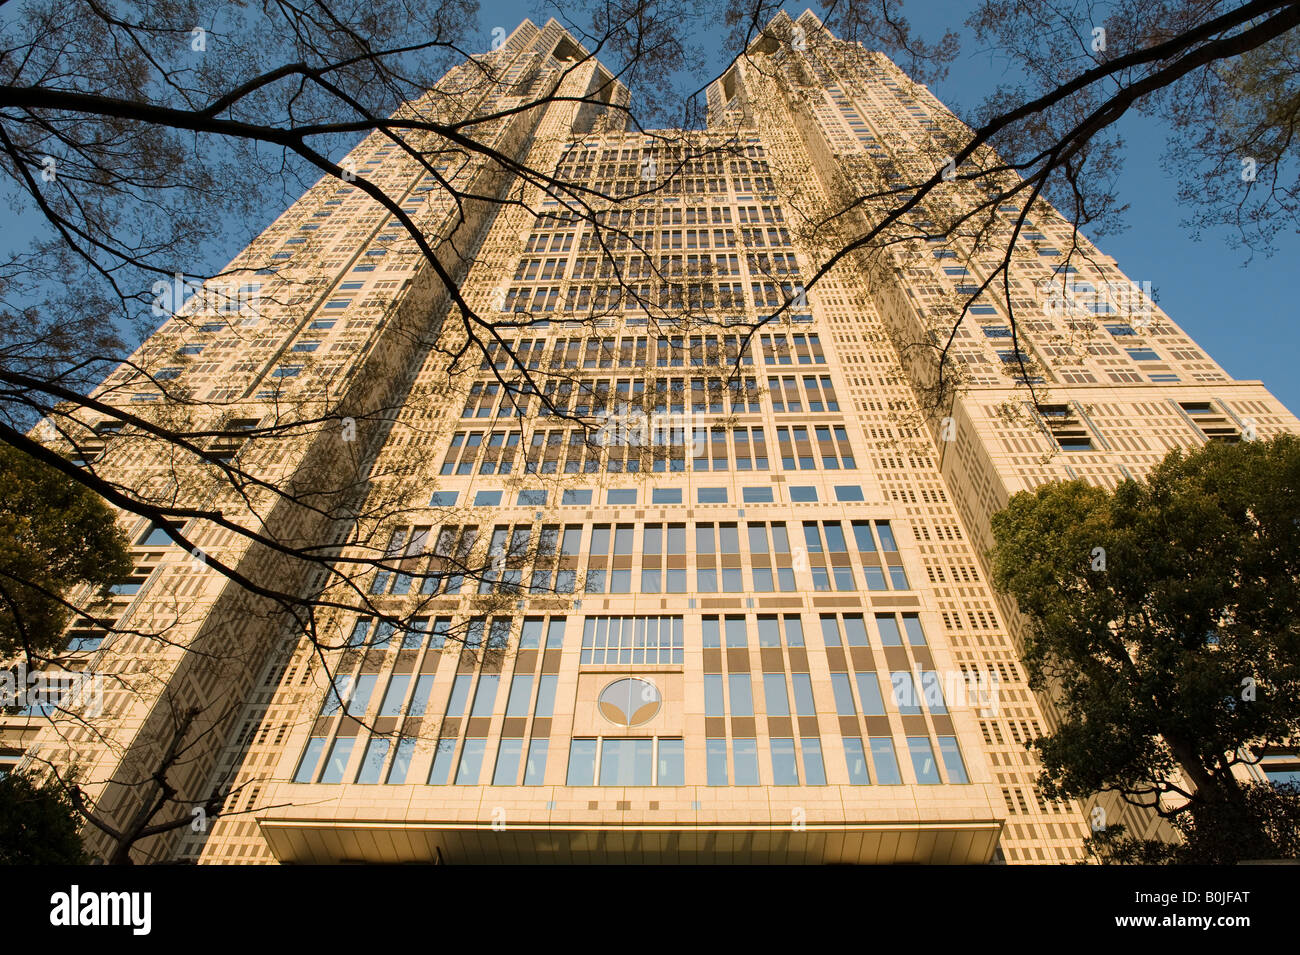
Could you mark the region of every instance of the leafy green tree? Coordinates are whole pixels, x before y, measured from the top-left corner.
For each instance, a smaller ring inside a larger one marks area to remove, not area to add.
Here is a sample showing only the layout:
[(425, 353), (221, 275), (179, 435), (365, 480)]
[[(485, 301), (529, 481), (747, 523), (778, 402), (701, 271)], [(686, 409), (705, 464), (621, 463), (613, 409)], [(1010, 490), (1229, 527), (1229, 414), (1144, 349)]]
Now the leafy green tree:
[[(1289, 812), (1284, 796), (1243, 785), (1232, 773), (1235, 765), (1256, 760), (1259, 748), (1286, 744), (1300, 735), (1300, 437), (1285, 435), (1266, 441), (1209, 445), (1189, 453), (1171, 452), (1143, 482), (1124, 481), (1112, 492), (1080, 482), (1056, 483), (1016, 495), (994, 519), (994, 585), (1015, 598), (1029, 622), (1024, 654), (1033, 687), (1051, 691), (1059, 704), (1060, 726), (1032, 744), (1042, 760), (1044, 790), (1054, 797), (1085, 797), (1108, 791), (1169, 818), (1212, 862), (1296, 852), (1295, 842), (1269, 837)], [(1236, 834), (1226, 841), (1211, 836), (1224, 831)]]
[(12, 773), (0, 779), (0, 864), (13, 865), (58, 864), (84, 864), (89, 861), (83, 849), (78, 833), (81, 819), (64, 786), (51, 782), (42, 782), (24, 773)]
[(130, 572), (132, 565), (125, 536), (116, 525), (112, 510), (93, 492), (53, 468), (7, 445), (0, 444), (0, 660), (20, 654), (38, 656), (58, 647), (72, 612), (62, 598), (71, 587), (88, 584), (103, 590), (115, 579)]

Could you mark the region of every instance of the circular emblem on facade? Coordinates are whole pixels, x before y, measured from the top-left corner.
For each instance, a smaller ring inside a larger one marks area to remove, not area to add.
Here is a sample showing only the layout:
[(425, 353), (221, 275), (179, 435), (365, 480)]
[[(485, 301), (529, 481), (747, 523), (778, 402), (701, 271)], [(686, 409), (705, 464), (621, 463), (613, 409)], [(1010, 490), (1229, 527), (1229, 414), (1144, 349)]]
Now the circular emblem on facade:
[(663, 700), (655, 685), (645, 680), (636, 678), (625, 678), (610, 684), (601, 693), (598, 700), (600, 714), (613, 723), (624, 726), (642, 725), (655, 717)]

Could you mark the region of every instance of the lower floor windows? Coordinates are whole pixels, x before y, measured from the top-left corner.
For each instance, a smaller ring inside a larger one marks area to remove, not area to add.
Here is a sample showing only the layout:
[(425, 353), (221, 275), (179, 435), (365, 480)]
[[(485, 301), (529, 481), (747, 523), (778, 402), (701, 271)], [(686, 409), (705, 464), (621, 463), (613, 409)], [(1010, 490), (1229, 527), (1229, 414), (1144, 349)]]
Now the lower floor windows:
[(502, 739), (498, 752), (496, 765), (492, 780), (492, 785), (505, 786), (519, 785), (520, 763), (523, 757), (523, 778), (522, 785), (529, 786), (542, 785), (544, 780), (548, 743), (548, 739), (534, 739), (528, 742), (526, 757), (524, 757), (524, 740), (516, 738)]
[(871, 737), (870, 744), (873, 767), (875, 771), (876, 783), (884, 785), (896, 785), (901, 784), (902, 780), (894, 750), (893, 740), (888, 737)]
[[(577, 737), (570, 741), (564, 784), (573, 787), (687, 786), (685, 742), (681, 737), (614, 737)], [(825, 758), (819, 737), (725, 738), (720, 736), (704, 739), (705, 782), (710, 786), (827, 786)], [(956, 736), (932, 736), (907, 736), (905, 746), (911, 774), (905, 781), (893, 737), (843, 737), (844, 773), (834, 773), (836, 785), (962, 785), (970, 782)], [(545, 786), (549, 740), (545, 738), (507, 737), (494, 744), (486, 737), (439, 740), (434, 747), (426, 782), (431, 785)], [(310, 738), (292, 779), (296, 783), (399, 785), (419, 780), (407, 778), (418, 753), (416, 738), (378, 735), (369, 737)], [(1281, 768), (1289, 780), (1296, 771), (1290, 756)]]
[(682, 738), (639, 738), (600, 737), (572, 739), (566, 783), (570, 786), (680, 786), (685, 784), (684, 745)]

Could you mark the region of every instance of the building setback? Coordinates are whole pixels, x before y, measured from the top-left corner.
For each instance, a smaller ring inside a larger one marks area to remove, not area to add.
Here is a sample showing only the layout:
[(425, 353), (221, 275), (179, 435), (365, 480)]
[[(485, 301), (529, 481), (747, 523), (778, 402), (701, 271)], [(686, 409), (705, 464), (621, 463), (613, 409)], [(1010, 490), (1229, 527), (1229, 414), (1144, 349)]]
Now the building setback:
[[(954, 118), (885, 56), (833, 38), (808, 11), (795, 22), (781, 13), (744, 59), (708, 88), (708, 128), (652, 135), (624, 128), (626, 94), (556, 21), (523, 24), (484, 58), (503, 78), (488, 85), (468, 63), (450, 72), (427, 107), (467, 115), (503, 111), (475, 134), (518, 162), (627, 198), (602, 220), (623, 243), (603, 246), (570, 206), (475, 155), (423, 169), (376, 132), (349, 154), (348, 167), (381, 186), (422, 229), (470, 308), (497, 317), (501, 346), (452, 359), (464, 336), (458, 305), (393, 216), (352, 183), (323, 178), (231, 263), (261, 303), (251, 321), (176, 315), (139, 349), (136, 362), (208, 403), (199, 413), (257, 436), (217, 450), (274, 484), (312, 473), (355, 488), (343, 522), (254, 488), (251, 505), (224, 491), (195, 502), (299, 544), (344, 540), (336, 565), (356, 575), (331, 582), (225, 530), (196, 520), (185, 533), (201, 553), (293, 594), (320, 594), (319, 645), (145, 521), (131, 527), (138, 569), (113, 606), (118, 628), (167, 628), (168, 641), (76, 628), (73, 666), (107, 674), (150, 674), (148, 689), (109, 680), (105, 699), (113, 746), (75, 725), (6, 717), (1, 738), (12, 752), (79, 753), (104, 812), (121, 821), (137, 806), (137, 780), (165, 745), (177, 698), (221, 715), (175, 776), (196, 803), (219, 785), (235, 786), (222, 818), (142, 843), (142, 857), (204, 863), (381, 862), (667, 862), (1064, 863), (1079, 861), (1093, 807), (1044, 799), (1026, 743), (1050, 727), (1050, 706), (1029, 691), (1017, 650), (1024, 621), (988, 585), (989, 519), (1015, 491), (1074, 477), (1105, 485), (1142, 474), (1172, 448), (1296, 431), (1300, 423), (1257, 382), (1232, 380), (1149, 300), (1115, 302), (1132, 285), (1110, 258), (1078, 238), (1056, 213), (1035, 205), (1015, 255), (1016, 345), (1001, 297), (975, 295), (996, 251), (936, 229), (875, 258), (848, 259), (803, 291), (825, 257), (808, 214), (933, 160), (931, 142)], [(77, 451), (133, 485), (168, 493), (163, 466), (125, 431), (99, 429)], [(932, 412), (933, 359), (906, 347), (951, 327), (964, 296), (972, 301), (949, 356), (963, 384)], [(166, 405), (125, 365), (96, 395), (131, 411)], [(514, 114), (507, 108), (553, 89), (563, 96), (603, 95), (611, 107), (560, 99)], [(437, 177), (471, 193), (525, 201), (455, 204)], [(1152, 820), (1107, 803), (1108, 820), (1152, 832)], [(291, 427), (273, 440), (258, 429), (309, 419), (328, 412), (330, 427)], [(383, 513), (363, 538), (329, 536)], [(544, 414), (533, 387), (566, 414)], [(483, 571), (457, 575), (459, 553)], [(998, 210), (1008, 234), (1020, 210)], [(385, 616), (413, 629), (392, 635)]]

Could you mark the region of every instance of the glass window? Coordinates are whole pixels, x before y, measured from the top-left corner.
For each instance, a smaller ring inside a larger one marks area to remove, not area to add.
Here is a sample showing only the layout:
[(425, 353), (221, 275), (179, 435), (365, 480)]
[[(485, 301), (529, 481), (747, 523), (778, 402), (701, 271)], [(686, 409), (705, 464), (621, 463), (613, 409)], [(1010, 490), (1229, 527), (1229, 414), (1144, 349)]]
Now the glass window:
[(682, 504), (682, 492), (680, 488), (656, 488), (652, 490), (651, 504)]
[(728, 784), (727, 744), (725, 739), (713, 738), (706, 740), (706, 754), (707, 776), (708, 786), (724, 786)]
[(900, 713), (907, 715), (915, 715), (921, 712), (920, 702), (912, 676), (908, 671), (893, 671), (891, 675), (891, 679), (894, 702)]
[(459, 491), (438, 491), (433, 493), (430, 502), (430, 506), (441, 507), (445, 507), (454, 506), (457, 500)]
[(440, 739), (438, 742), (428, 782), (432, 785), (446, 785), (450, 777), (450, 773), (453, 763), (456, 743), (455, 739)]
[(843, 737), (843, 743), (845, 752), (848, 775), (850, 784), (857, 785), (866, 785), (871, 784), (864, 749), (861, 739), (854, 737)]
[(788, 488), (791, 501), (795, 503), (814, 502), (818, 501), (817, 490), (816, 486), (792, 486)]
[(294, 783), (309, 783), (313, 781), (318, 763), (326, 741), (325, 737), (313, 737), (308, 742), (293, 779)]
[(846, 553), (847, 549), (841, 523), (837, 521), (824, 522), (824, 529), (828, 551), (834, 553)]
[(855, 675), (864, 716), (884, 716), (886, 712), (877, 676), (874, 672), (860, 672)]
[(416, 739), (404, 738), (399, 740), (386, 781), (390, 785), (396, 785), (403, 784), (409, 771), (411, 760), (415, 750)]
[(882, 549), (885, 551), (898, 551), (897, 545), (889, 521), (878, 521), (876, 524), (876, 529), (880, 539)]
[(549, 741), (543, 738), (536, 738), (530, 741), (524, 778), (523, 785), (528, 786), (543, 785), (544, 781), (546, 761)]
[(562, 491), (561, 502), (562, 505), (590, 505), (592, 500), (592, 491), (589, 489), (569, 489)]
[(849, 678), (847, 672), (834, 672), (830, 674), (832, 687), (836, 705), (837, 714), (841, 716), (852, 716), (856, 714)]
[(725, 619), (725, 629), (726, 647), (731, 648), (738, 648), (747, 646), (746, 620), (744, 616), (729, 615)]
[(697, 502), (701, 504), (727, 503), (727, 488), (697, 488)]
[(356, 681), (355, 688), (348, 702), (346, 711), (348, 715), (360, 717), (364, 716), (377, 680), (377, 674), (362, 674)]
[(771, 487), (746, 487), (742, 489), (742, 499), (744, 503), (773, 503), (774, 499), (773, 490)]
[(725, 709), (723, 693), (723, 678), (721, 674), (704, 674), (705, 710), (706, 717), (721, 717), (725, 715)]
[(327, 691), (322, 707), (320, 715), (324, 716), (336, 713), (349, 698), (351, 691), (353, 679), (352, 675), (336, 675), (331, 686)]
[(772, 738), (771, 743), (771, 749), (774, 784), (794, 786), (799, 784), (795, 755), (794, 740), (785, 738)]
[(319, 781), (323, 783), (341, 783), (355, 742), (354, 738), (349, 737), (336, 739), (332, 745)]
[(536, 719), (548, 719), (552, 717), (558, 677), (556, 674), (543, 674), (538, 680), (538, 692), (534, 715)]
[(646, 738), (606, 738), (602, 741), (600, 761), (600, 786), (648, 786), (652, 784), (652, 762), (653, 740)]
[(483, 490), (476, 492), (472, 506), (479, 507), (492, 507), (499, 506), (502, 498), (502, 492), (498, 490)]
[(760, 647), (780, 647), (781, 641), (778, 620), (775, 615), (760, 615), (757, 619), (757, 627)]
[(838, 624), (836, 618), (833, 614), (825, 614), (820, 617), (821, 628), (824, 640), (826, 646), (841, 646), (841, 641)]
[(892, 739), (888, 737), (870, 737), (870, 743), (873, 766), (877, 782), (882, 785), (897, 785), (903, 782), (899, 771)]
[(947, 712), (939, 674), (934, 671), (921, 671), (921, 690), (926, 706), (932, 713), (943, 714)]
[(836, 500), (840, 502), (860, 502), (865, 500), (861, 486), (852, 485), (854, 486), (835, 486), (834, 491)]
[(430, 674), (424, 674), (418, 677), (407, 711), (409, 716), (418, 716), (424, 713), (433, 688), (434, 676)]
[(733, 740), (733, 746), (735, 777), (735, 786), (754, 786), (759, 785), (759, 780), (757, 750), (756, 740), (752, 739), (737, 738)]
[(843, 624), (846, 636), (847, 645), (851, 647), (856, 646), (864, 647), (869, 645), (864, 619), (861, 614), (846, 614), (843, 618)]
[(524, 620), (521, 630), (519, 649), (539, 649), (543, 623), (541, 618), (531, 617)]
[(585, 786), (594, 785), (595, 780), (596, 738), (580, 738), (571, 740), (568, 770), (566, 785), (573, 786)]
[(876, 548), (869, 521), (853, 521), (852, 526), (855, 542), (858, 550), (862, 552), (875, 552)]
[(938, 742), (941, 755), (949, 782), (953, 784), (965, 784), (969, 781), (966, 772), (956, 736), (938, 736)]
[(397, 716), (401, 714), (402, 706), (410, 680), (410, 674), (394, 674), (390, 679), (387, 689), (384, 695), (378, 715), (383, 716)]
[(532, 688), (533, 678), (532, 674), (515, 674), (512, 679), (505, 716), (509, 718), (519, 718), (528, 716)]
[(471, 718), (489, 718), (493, 715), (496, 695), (500, 678), (499, 674), (485, 674), (481, 674), (470, 715)]
[(796, 713), (800, 716), (815, 716), (815, 705), (810, 676), (808, 673), (796, 672), (791, 675), (794, 694)]
[(147, 530), (137, 542), (137, 546), (146, 547), (159, 547), (171, 545), (174, 541), (168, 536), (167, 525), (155, 521)]
[(784, 620), (787, 646), (794, 647), (804, 647), (804, 639), (801, 618), (799, 615), (785, 615)]
[(518, 491), (517, 500), (517, 506), (542, 506), (546, 505), (548, 492), (544, 489), (526, 489)]
[(662, 738), (657, 741), (658, 755), (656, 785), (663, 786), (685, 786), (684, 759), (684, 741), (679, 738)]
[(505, 786), (514, 786), (518, 779), (519, 764), (522, 751), (523, 740), (516, 738), (503, 738), (498, 749), (497, 759), (492, 781), (492, 785)]
[(897, 621), (893, 614), (876, 614), (876, 626), (881, 636), (881, 646), (902, 646), (902, 640)]
[(801, 743), (805, 784), (817, 786), (826, 785), (826, 779), (823, 758), (819, 739), (804, 737)]
[(733, 673), (728, 675), (728, 685), (730, 709), (730, 716), (753, 716), (753, 704), (749, 673)]
[(930, 741), (928, 737), (908, 737), (908, 747), (918, 784), (937, 784), (941, 782)]
[(369, 619), (359, 619), (355, 623), (346, 645), (350, 647), (363, 646), (365, 642), (368, 632), (370, 623)]
[(915, 646), (922, 646), (926, 645), (925, 637), (917, 614), (904, 614), (903, 619), (904, 627), (906, 631), (909, 644)]
[(357, 777), (357, 784), (379, 784), (381, 777), (382, 769), (390, 747), (390, 740), (386, 738), (376, 737), (371, 739), (367, 745)]
[(458, 718), (463, 717), (473, 681), (473, 675), (463, 673), (457, 675), (454, 680), (452, 692), (450, 696), (446, 713), (446, 718)]
[(637, 502), (637, 491), (634, 487), (630, 489), (609, 489), (607, 492), (607, 505), (635, 505)]
[(462, 745), (462, 750), (456, 778), (456, 785), (478, 785), (486, 743), (484, 738), (467, 738)]
[(764, 692), (767, 715), (772, 716), (786, 717), (790, 716), (789, 703), (784, 673), (764, 673), (763, 678)]

